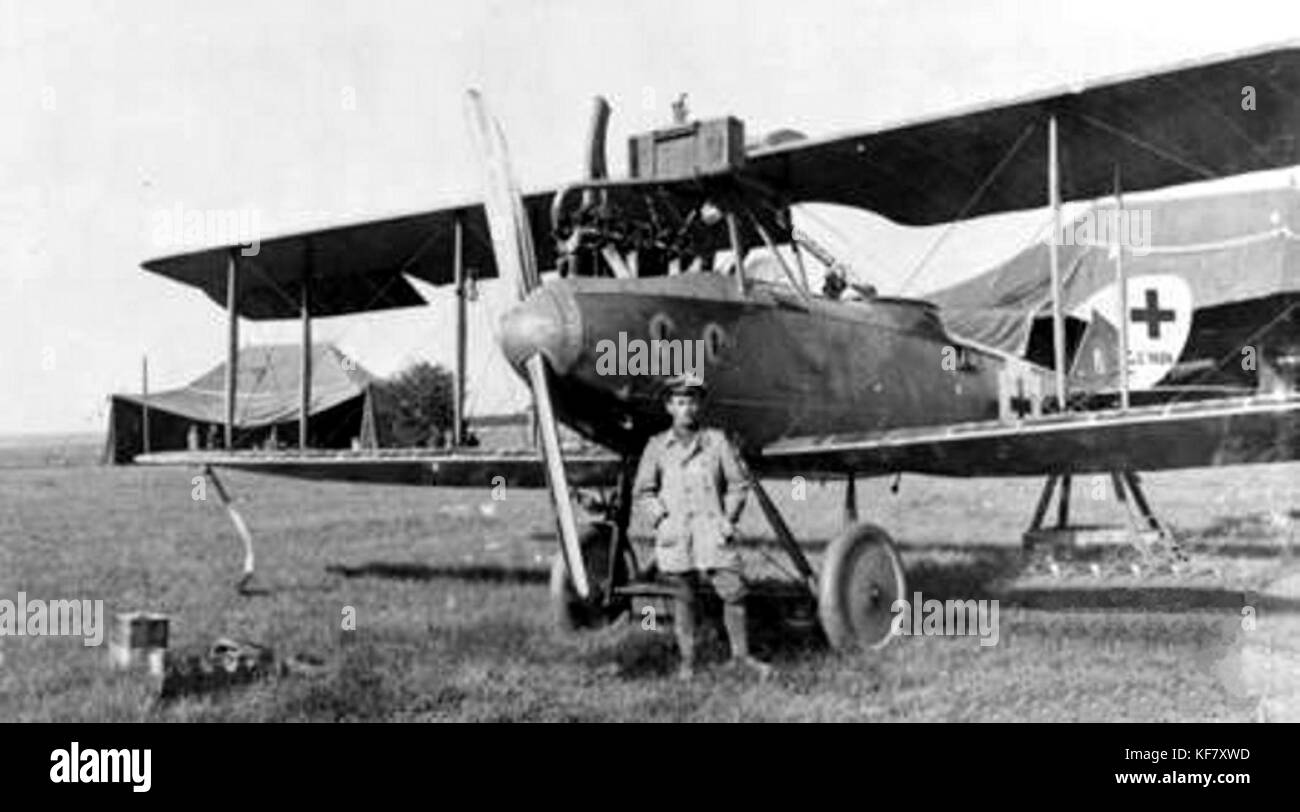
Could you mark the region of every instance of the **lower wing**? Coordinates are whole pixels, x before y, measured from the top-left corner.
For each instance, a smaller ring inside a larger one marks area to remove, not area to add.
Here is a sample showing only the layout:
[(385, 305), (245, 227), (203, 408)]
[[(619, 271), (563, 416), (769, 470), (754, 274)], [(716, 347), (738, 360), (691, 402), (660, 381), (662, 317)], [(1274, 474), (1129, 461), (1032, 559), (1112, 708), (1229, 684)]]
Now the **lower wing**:
[[(136, 464), (159, 466), (192, 466), (231, 469), (308, 479), (384, 484), (490, 488), (502, 484), (512, 487), (546, 487), (545, 467), (541, 457), (531, 450), (514, 452), (498, 450), (478, 452), (461, 449), (452, 452), (415, 450), (354, 452), (348, 451), (232, 451), (194, 451), (145, 454), (135, 457)], [(571, 484), (582, 487), (599, 487), (613, 484), (618, 477), (620, 460), (614, 455), (569, 453), (565, 455), (565, 466)]]
[(1177, 403), (1106, 411), (1069, 413), (1016, 421), (992, 421), (948, 426), (907, 428), (861, 434), (790, 438), (770, 445), (753, 464), (765, 475), (788, 474), (864, 475), (909, 472), (954, 476), (995, 476), (1036, 475), (1053, 472), (1101, 472), (1125, 469), (1141, 471), (1285, 461), (1300, 458), (1300, 395), (1277, 395)]

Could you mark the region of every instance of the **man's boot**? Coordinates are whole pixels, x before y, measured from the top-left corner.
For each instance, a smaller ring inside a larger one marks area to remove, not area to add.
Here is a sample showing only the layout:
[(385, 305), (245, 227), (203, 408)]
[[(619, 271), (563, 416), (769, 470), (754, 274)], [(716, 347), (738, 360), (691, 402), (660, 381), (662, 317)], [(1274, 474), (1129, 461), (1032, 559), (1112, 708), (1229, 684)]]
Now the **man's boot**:
[(677, 675), (680, 680), (688, 681), (694, 677), (695, 653), (696, 648), (694, 592), (691, 586), (685, 585), (676, 599), (676, 616), (674, 620), (674, 628), (681, 658)]
[(744, 668), (754, 673), (762, 680), (771, 676), (773, 670), (771, 666), (756, 659), (749, 652), (745, 606), (743, 600), (724, 603), (724, 622), (728, 635), (732, 654), (731, 661), (734, 665)]

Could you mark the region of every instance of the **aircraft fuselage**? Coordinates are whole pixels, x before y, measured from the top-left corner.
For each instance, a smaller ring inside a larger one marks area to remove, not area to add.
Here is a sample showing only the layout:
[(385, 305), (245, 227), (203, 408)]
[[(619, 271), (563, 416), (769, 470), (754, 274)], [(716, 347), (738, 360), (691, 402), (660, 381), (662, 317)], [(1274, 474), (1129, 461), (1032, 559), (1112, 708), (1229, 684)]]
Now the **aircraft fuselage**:
[(999, 359), (961, 345), (946, 334), (932, 304), (913, 300), (880, 298), (864, 301), (836, 301), (815, 297), (804, 299), (792, 288), (751, 280), (743, 293), (737, 277), (713, 273), (632, 279), (573, 277), (551, 280), (502, 319), (502, 349), (516, 369), (532, 352), (543, 352), (559, 384), (553, 390), (560, 419), (590, 439), (624, 453), (637, 453), (647, 437), (667, 424), (662, 402), (664, 380), (676, 373), (697, 371), (709, 388), (705, 420), (732, 432), (745, 448), (757, 449), (779, 438), (965, 422), (997, 418)]

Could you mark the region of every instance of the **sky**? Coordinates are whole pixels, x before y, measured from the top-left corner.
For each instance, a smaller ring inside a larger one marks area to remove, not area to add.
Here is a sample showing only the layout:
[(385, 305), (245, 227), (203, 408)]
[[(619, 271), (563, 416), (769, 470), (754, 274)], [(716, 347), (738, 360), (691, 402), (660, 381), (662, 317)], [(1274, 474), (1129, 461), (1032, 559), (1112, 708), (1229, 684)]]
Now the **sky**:
[[(141, 270), (143, 260), (205, 244), (178, 244), (164, 224), (178, 212), (241, 212), (260, 235), (271, 235), (431, 208), (478, 195), (478, 170), (462, 110), (466, 89), (481, 89), (508, 136), (514, 168), (525, 188), (553, 185), (578, 176), (592, 97), (603, 93), (614, 106), (608, 151), (615, 175), (625, 171), (627, 136), (671, 121), (670, 103), (683, 91), (695, 117), (737, 115), (751, 136), (789, 126), (813, 137), (1003, 99), (1093, 78), (1300, 37), (1300, 5), (1293, 0), (1224, 3), (1028, 2), (922, 0), (758, 2), (560, 0), (467, 2), (224, 0), (220, 3), (0, 0), (0, 395), (0, 434), (99, 431), (106, 426), (108, 393), (139, 390), (143, 355), (154, 391), (184, 384), (223, 359), (225, 313), (199, 292)], [(886, 293), (902, 278), (918, 287), (991, 267), (1040, 235), (1047, 221), (1040, 210), (958, 228), (920, 274), (910, 273), (939, 232), (886, 224), (874, 215), (817, 208), (797, 215), (800, 222)], [(419, 358), (451, 364), (453, 305), (447, 291), (424, 287), (430, 306), (315, 322), (315, 340), (331, 340), (373, 372), (386, 375)], [(469, 413), (512, 411), (528, 397), (495, 351), (490, 331), (510, 292), (487, 285), (470, 314)], [(243, 322), (241, 344), (298, 340), (298, 324)]]

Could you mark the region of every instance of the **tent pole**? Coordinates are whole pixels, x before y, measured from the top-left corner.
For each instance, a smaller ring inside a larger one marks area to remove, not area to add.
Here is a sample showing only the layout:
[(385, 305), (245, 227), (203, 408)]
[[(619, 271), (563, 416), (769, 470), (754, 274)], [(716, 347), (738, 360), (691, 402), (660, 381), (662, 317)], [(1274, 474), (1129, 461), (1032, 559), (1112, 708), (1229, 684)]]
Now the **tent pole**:
[(456, 305), (456, 350), (453, 401), (453, 424), (452, 435), (454, 447), (460, 447), (463, 443), (466, 349), (466, 322), (467, 310), (463, 255), (463, 220), (461, 215), (457, 214), (454, 223), (454, 274)]
[(1121, 188), (1121, 174), (1120, 165), (1116, 162), (1115, 169), (1116, 222), (1116, 229), (1120, 230), (1116, 238), (1116, 270), (1119, 305), (1119, 337), (1118, 358), (1120, 383), (1120, 409), (1126, 411), (1130, 405), (1128, 357), (1129, 337), (1129, 324), (1127, 280), (1123, 262), (1123, 236), (1125, 227)]
[(367, 384), (365, 395), (365, 414), (363, 422), (362, 440), (364, 449), (373, 450), (379, 447), (377, 426), (374, 403), (374, 384)]
[(142, 423), (143, 445), (143, 453), (150, 454), (149, 411), (148, 401), (149, 395), (147, 354), (142, 356)]
[(1063, 412), (1066, 408), (1065, 343), (1061, 296), (1061, 284), (1059, 262), (1059, 245), (1061, 238), (1061, 207), (1059, 183), (1058, 138), (1057, 117), (1053, 115), (1049, 118), (1048, 139), (1048, 195), (1053, 214), (1053, 233), (1050, 242), (1050, 265), (1052, 296), (1053, 338), (1054, 361), (1058, 408)]
[(307, 451), (309, 438), (308, 433), (311, 402), (312, 376), (311, 297), (311, 271), (309, 263), (304, 266), (302, 274), (300, 300), (302, 331), (302, 347), (300, 367), (299, 451)]
[(238, 331), (237, 296), (237, 264), (233, 250), (227, 256), (227, 295), (228, 339), (225, 390), (225, 411), (224, 444), (227, 451), (234, 448), (234, 427), (237, 395)]

